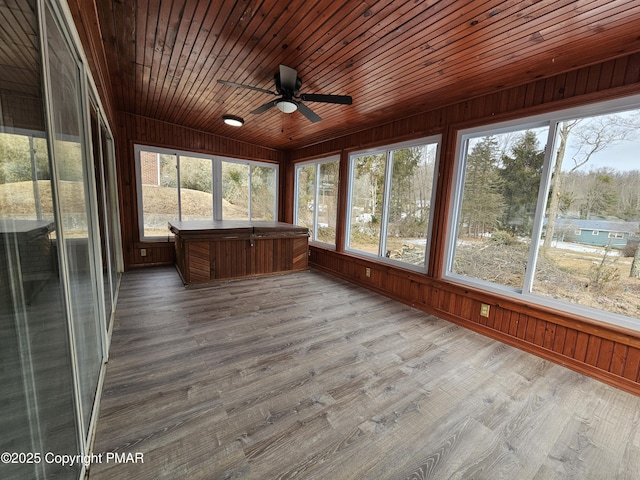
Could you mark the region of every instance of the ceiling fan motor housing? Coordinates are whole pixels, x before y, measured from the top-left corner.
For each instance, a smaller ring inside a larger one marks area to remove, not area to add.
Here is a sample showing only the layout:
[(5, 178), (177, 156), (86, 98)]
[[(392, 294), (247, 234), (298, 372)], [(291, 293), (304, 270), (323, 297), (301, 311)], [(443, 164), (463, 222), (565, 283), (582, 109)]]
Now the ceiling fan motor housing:
[(286, 89), (282, 87), (280, 74), (279, 72), (274, 75), (274, 80), (277, 92), (286, 98), (291, 98), (298, 95), (302, 84), (302, 80), (298, 77), (296, 77), (295, 86), (293, 90)]

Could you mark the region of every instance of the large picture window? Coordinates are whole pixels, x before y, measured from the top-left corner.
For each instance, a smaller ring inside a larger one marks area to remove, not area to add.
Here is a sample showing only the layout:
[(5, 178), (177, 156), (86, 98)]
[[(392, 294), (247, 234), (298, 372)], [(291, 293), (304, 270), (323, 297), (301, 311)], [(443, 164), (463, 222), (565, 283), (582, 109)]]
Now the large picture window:
[(336, 156), (328, 159), (318, 160), (297, 165), (296, 167), (295, 224), (309, 228), (311, 241), (335, 245), (336, 231), (339, 170), (339, 160)]
[(460, 132), (449, 236), (446, 275), (450, 279), (610, 322), (640, 329), (640, 166), (636, 153), (640, 147), (640, 99), (636, 97), (634, 110), (620, 101), (590, 107), (589, 111), (576, 109), (521, 122)]
[(414, 142), (390, 146), (382, 149), (354, 153), (350, 157), (350, 176), (347, 239), (347, 250), (373, 256), (411, 268), (423, 271), (426, 267), (434, 178), (438, 159), (440, 136)]
[(141, 238), (147, 240), (169, 237), (168, 222), (174, 220), (186, 221), (197, 220), (251, 220), (276, 221), (278, 166), (271, 164), (231, 159), (143, 146), (135, 146), (139, 202)]

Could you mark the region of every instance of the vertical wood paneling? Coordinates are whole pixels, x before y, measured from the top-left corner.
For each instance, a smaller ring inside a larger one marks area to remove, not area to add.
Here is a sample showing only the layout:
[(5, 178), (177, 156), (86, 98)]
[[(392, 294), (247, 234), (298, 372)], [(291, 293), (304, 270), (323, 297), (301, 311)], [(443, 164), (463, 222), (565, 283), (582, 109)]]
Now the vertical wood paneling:
[(503, 312), (503, 308), (497, 307), (490, 309), (489, 317), (487, 317), (485, 323), (488, 328), (493, 329), (499, 330), (502, 320)]
[(207, 243), (187, 242), (186, 255), (186, 259), (188, 266), (188, 281), (194, 283), (208, 282), (211, 278), (211, 262), (209, 245)]
[(614, 342), (607, 339), (601, 339), (600, 347), (597, 359), (596, 366), (601, 369), (606, 371), (610, 371), (613, 355), (614, 346)]
[(578, 332), (577, 335), (574, 358), (581, 362), (585, 362), (588, 346), (589, 338), (590, 336), (586, 333), (582, 332)]
[(520, 321), (520, 314), (516, 312), (512, 312), (512, 317), (509, 330), (507, 333), (511, 336), (516, 337)]
[(602, 339), (596, 336), (591, 335), (587, 344), (587, 351), (585, 357), (585, 362), (590, 365), (596, 366), (599, 354)]
[(627, 357), (623, 371), (623, 377), (632, 381), (639, 381), (640, 369), (640, 348), (631, 348), (631, 346), (628, 350)]
[(521, 314), (520, 316), (520, 320), (516, 334), (517, 338), (522, 339), (524, 339), (526, 334), (528, 322), (529, 322), (529, 318), (528, 315)]
[(577, 341), (578, 333), (575, 329), (568, 329), (567, 332), (563, 349), (563, 353), (566, 357), (573, 358), (577, 358), (575, 354), (576, 350)]
[(626, 72), (624, 84), (629, 85), (640, 81), (640, 53), (636, 53), (628, 56), (628, 62), (626, 68)]
[(547, 328), (547, 322), (543, 320), (538, 319), (536, 323), (536, 327), (533, 340), (533, 343), (538, 346), (543, 346)]
[(610, 372), (615, 375), (622, 377), (627, 357), (628, 348), (626, 345), (622, 345), (618, 343), (614, 343), (612, 355), (612, 359), (610, 367)]
[(555, 341), (556, 325), (550, 322), (548, 322), (546, 326), (544, 338), (542, 346), (547, 349), (552, 350), (554, 341)]
[(555, 338), (554, 339), (552, 348), (554, 352), (563, 353), (565, 340), (567, 331), (567, 328), (559, 324), (556, 328)]

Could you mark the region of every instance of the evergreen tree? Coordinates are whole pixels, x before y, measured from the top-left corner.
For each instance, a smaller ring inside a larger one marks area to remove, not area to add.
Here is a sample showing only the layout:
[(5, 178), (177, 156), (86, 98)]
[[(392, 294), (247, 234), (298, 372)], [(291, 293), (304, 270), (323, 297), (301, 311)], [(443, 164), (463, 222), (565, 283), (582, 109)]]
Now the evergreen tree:
[(404, 214), (412, 213), (415, 208), (412, 204), (412, 188), (414, 173), (420, 159), (420, 154), (418, 148), (407, 148), (393, 151), (393, 164), (391, 192), (389, 209), (389, 222), (400, 221), (403, 212)]
[(505, 209), (501, 220), (503, 225), (514, 233), (530, 236), (536, 205), (538, 192), (544, 160), (544, 150), (540, 149), (538, 140), (534, 132), (526, 130), (511, 149), (511, 155), (502, 155), (502, 168), (499, 173), (502, 180), (502, 192), (505, 204)]
[(461, 216), (461, 229), (465, 229), (467, 235), (479, 236), (487, 232), (492, 232), (499, 227), (499, 220), (503, 214), (504, 200), (502, 193), (502, 188), (497, 159), (497, 142), (493, 136), (486, 136), (474, 145), (471, 151), (467, 156), (466, 165), (464, 191)]

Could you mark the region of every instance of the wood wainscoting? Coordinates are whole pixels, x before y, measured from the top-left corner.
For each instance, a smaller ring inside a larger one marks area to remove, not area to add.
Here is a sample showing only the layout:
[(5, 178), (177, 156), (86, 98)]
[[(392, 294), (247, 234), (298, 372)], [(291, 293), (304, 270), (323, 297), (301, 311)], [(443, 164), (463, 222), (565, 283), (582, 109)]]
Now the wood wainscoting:
[[(640, 396), (640, 340), (634, 332), (584, 319), (563, 312), (529, 304), (433, 278), (389, 265), (385, 265), (356, 256), (311, 246), (309, 262), (311, 266), (453, 322), (508, 344), (550, 360)], [(480, 316), (481, 303), (490, 304), (489, 317)], [(370, 268), (370, 278), (365, 275), (366, 268)]]

